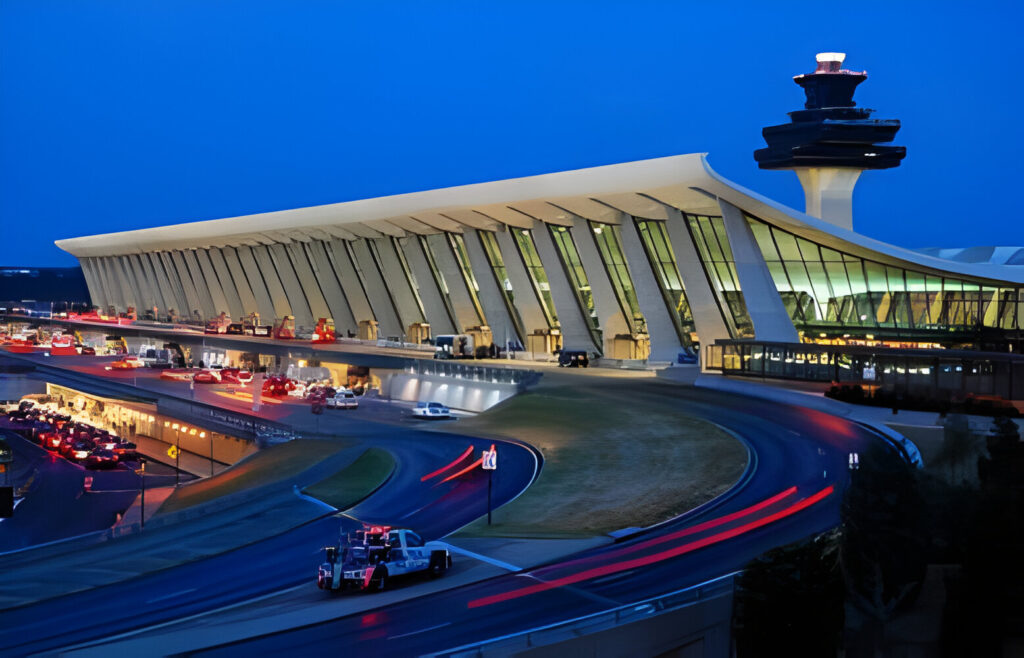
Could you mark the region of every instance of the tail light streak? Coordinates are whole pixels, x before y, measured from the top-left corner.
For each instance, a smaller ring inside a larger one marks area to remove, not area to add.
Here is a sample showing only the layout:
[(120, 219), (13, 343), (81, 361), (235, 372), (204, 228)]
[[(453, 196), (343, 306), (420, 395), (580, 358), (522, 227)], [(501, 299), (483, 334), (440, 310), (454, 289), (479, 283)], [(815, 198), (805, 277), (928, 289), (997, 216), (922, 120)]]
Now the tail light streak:
[(443, 467), (421, 477), (421, 481), (425, 481), (434, 477), (452, 468), (464, 460), (464, 459), (472, 454), (474, 449), (473, 445), (470, 445), (459, 457)]
[(467, 605), (471, 608), (481, 607), (518, 598), (532, 594), (589, 580), (602, 576), (638, 568), (669, 559), (733, 538), (792, 515), (817, 503), (826, 498), (835, 491), (832, 485), (783, 509), (728, 530), (654, 554), (592, 568), (570, 575), (507, 592), (492, 595), (469, 601)]

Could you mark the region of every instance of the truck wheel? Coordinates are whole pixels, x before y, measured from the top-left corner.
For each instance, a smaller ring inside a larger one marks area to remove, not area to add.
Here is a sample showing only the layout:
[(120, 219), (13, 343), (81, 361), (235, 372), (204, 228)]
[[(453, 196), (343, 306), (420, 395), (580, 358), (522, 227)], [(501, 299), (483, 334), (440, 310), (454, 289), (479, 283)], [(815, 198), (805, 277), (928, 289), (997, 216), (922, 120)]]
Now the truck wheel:
[(450, 557), (446, 555), (443, 551), (434, 551), (431, 556), (431, 560), (428, 572), (431, 578), (437, 578), (441, 576), (446, 572), (450, 565)]
[(370, 590), (376, 592), (384, 591), (388, 576), (386, 568), (378, 567), (375, 571), (370, 584)]

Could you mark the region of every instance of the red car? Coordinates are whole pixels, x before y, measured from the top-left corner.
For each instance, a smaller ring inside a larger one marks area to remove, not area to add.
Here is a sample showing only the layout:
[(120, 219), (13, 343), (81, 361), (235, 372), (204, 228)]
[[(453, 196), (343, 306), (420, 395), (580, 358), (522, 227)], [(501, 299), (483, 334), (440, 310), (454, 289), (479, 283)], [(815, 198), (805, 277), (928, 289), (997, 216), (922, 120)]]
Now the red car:
[(111, 363), (108, 369), (123, 370), (130, 370), (144, 367), (144, 363), (136, 357), (132, 356), (127, 356)]
[(262, 392), (265, 396), (281, 397), (286, 396), (288, 392), (296, 388), (295, 381), (283, 375), (273, 375), (268, 377), (264, 380)]

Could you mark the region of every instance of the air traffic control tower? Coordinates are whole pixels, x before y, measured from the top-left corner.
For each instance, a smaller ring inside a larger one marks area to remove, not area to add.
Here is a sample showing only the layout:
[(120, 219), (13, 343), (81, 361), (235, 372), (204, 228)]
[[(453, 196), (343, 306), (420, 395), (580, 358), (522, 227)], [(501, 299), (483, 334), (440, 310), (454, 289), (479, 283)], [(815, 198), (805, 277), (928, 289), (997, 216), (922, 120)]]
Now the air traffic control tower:
[(852, 229), (852, 192), (861, 172), (866, 169), (884, 169), (898, 166), (905, 155), (905, 147), (884, 145), (892, 141), (900, 127), (898, 119), (871, 119), (872, 109), (856, 107), (853, 97), (856, 87), (867, 78), (867, 73), (842, 69), (845, 53), (820, 53), (816, 56), (817, 66), (815, 72), (795, 76), (794, 81), (803, 88), (806, 95), (805, 109), (789, 112), (791, 123), (767, 127), (761, 131), (768, 147), (755, 151), (754, 156), (762, 169), (789, 169), (796, 172), (804, 189), (806, 201), (806, 213), (847, 229)]

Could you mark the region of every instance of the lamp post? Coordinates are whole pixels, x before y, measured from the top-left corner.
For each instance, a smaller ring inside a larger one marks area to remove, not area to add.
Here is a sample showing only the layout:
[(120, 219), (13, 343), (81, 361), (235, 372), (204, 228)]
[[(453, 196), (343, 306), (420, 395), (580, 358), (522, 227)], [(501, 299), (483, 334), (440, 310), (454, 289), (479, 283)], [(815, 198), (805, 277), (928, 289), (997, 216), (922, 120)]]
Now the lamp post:
[(140, 479), (141, 492), (140, 511), (140, 515), (141, 519), (140, 524), (140, 528), (144, 528), (145, 520), (145, 468), (146, 462), (145, 457), (140, 457), (141, 474)]
[[(212, 432), (209, 437), (210, 441), (210, 476), (212, 477), (214, 474), (214, 464), (213, 441)], [(204, 438), (208, 435), (204, 430), (199, 433), (199, 438)]]

